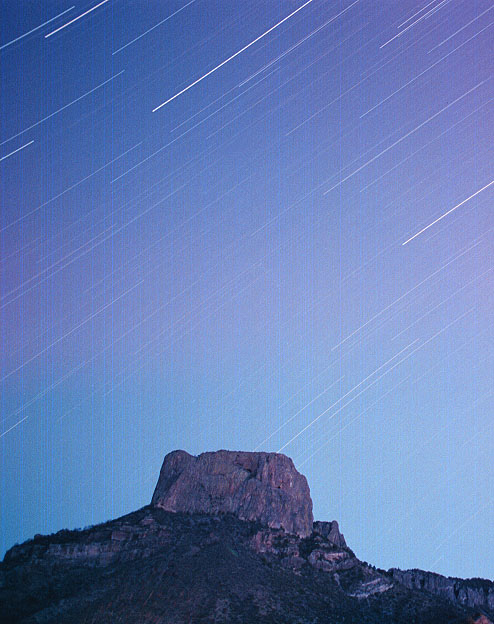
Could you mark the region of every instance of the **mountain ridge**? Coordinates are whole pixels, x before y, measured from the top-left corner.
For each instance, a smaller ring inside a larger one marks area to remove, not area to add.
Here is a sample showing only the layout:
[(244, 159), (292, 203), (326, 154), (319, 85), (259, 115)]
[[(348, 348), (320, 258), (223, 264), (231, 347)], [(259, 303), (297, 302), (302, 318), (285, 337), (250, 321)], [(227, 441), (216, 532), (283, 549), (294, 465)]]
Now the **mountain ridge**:
[[(413, 622), (424, 624), (490, 624), (494, 615), (490, 599), (494, 594), (494, 583), (486, 580), (465, 580), (451, 592), (446, 577), (421, 571), (380, 570), (359, 560), (347, 544), (336, 522), (313, 521), (310, 533), (297, 531), (297, 522), (287, 531), (282, 522), (291, 521), (297, 509), (307, 513), (309, 492), (286, 456), (225, 451), (210, 454), (200, 462), (203, 472), (196, 480), (197, 459), (180, 452), (178, 465), (166, 456), (151, 504), (122, 517), (79, 531), (62, 530), (51, 536), (38, 536), (9, 550), (0, 566), (0, 613), (7, 624), (75, 623), (168, 624), (183, 622), (211, 622), (321, 624), (403, 624)], [(235, 505), (214, 497), (216, 492), (225, 490), (224, 476), (229, 474), (228, 491)], [(274, 494), (270, 490), (284, 489), (285, 495)], [(176, 510), (162, 508), (172, 501)]]

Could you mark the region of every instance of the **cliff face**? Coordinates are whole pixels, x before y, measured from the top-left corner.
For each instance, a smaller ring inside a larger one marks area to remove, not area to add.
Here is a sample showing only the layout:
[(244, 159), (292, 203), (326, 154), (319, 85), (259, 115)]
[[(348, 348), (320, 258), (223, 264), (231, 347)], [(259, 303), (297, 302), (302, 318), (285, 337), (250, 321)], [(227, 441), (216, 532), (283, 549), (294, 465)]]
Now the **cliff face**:
[(494, 582), (482, 579), (462, 579), (447, 577), (434, 573), (415, 569), (407, 570), (391, 569), (390, 572), (395, 579), (408, 588), (426, 591), (446, 598), (452, 602), (460, 605), (483, 609), (489, 614), (494, 615)]
[(297, 472), (291, 459), (281, 454), (267, 453), (233, 452), (223, 450), (194, 457), (183, 451), (174, 451), (165, 457), (151, 504), (168, 511), (211, 514), (232, 513), (242, 520), (257, 521), (272, 528), (283, 528), (286, 532), (305, 537), (312, 532), (313, 516), (309, 487), (304, 476)]

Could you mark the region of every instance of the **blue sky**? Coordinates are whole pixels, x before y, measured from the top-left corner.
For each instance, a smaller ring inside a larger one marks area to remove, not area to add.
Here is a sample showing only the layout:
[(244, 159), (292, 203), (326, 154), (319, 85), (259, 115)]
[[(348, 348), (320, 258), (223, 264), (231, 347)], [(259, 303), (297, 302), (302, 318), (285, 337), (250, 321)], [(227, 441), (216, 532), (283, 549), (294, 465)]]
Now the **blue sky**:
[(493, 120), (492, 6), (486, 1), (448, 0), (417, 3), (399, 0), (237, 2), (208, 0), (152, 2), (111, 0), (73, 5), (68, 2), (3, 2), (1, 21), (1, 387), (1, 551), (37, 533), (98, 523), (149, 503), (164, 454), (179, 447), (193, 453), (220, 448), (285, 452), (309, 479), (316, 519), (336, 520), (358, 557), (381, 567), (422, 568), (453, 576), (494, 578), (493, 379)]

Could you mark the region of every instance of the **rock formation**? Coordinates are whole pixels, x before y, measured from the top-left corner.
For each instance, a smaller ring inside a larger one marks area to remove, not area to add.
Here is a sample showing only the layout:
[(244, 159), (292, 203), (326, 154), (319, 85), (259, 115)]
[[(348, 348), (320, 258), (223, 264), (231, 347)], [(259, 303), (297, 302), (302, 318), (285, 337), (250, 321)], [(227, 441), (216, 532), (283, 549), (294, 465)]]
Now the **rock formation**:
[(280, 454), (218, 451), (193, 457), (182, 450), (167, 455), (150, 505), (115, 520), (82, 530), (63, 530), (49, 536), (39, 535), (9, 550), (0, 566), (0, 623), (5, 624), (153, 624), (209, 623), (265, 624), (411, 624), (492, 624), (494, 583), (477, 579), (451, 579), (420, 571), (380, 570), (359, 560), (347, 546), (336, 522), (313, 522), (311, 500), (306, 479), (297, 472), (291, 460)]
[(339, 547), (346, 548), (347, 546), (343, 534), (340, 533), (339, 528), (337, 521), (328, 522), (324, 521), (315, 521), (313, 527), (313, 532), (325, 538), (334, 544)]
[(174, 451), (165, 457), (152, 501), (153, 505), (168, 511), (211, 514), (232, 513), (242, 520), (257, 521), (271, 528), (282, 528), (287, 532), (304, 537), (311, 534), (313, 525), (312, 506), (308, 484), (304, 476), (297, 472), (291, 459), (281, 454), (258, 452), (234, 452), (221, 450), (216, 452), (204, 453), (196, 457), (182, 451)]
[(455, 603), (475, 608), (481, 608), (490, 613), (494, 613), (494, 583), (490, 581), (482, 579), (463, 579), (447, 577), (434, 573), (416, 569), (408, 570), (391, 569), (389, 571), (395, 579), (408, 588), (423, 590), (436, 595), (442, 596)]

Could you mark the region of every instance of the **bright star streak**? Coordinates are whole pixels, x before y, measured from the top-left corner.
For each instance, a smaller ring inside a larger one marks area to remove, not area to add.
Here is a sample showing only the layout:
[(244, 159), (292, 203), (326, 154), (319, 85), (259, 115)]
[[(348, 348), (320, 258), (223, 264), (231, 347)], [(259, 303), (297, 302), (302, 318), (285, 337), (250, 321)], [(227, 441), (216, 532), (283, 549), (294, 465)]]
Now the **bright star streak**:
[(411, 237), (409, 239), (402, 243), (402, 246), (408, 243), (413, 240), (428, 229), (440, 221), (448, 215), (457, 209), (489, 187), (494, 183), (494, 179), (492, 181), (455, 206), (425, 227)]
[(278, 27), (313, 1), (314, 0), (308, 0), (307, 2), (273, 26), (261, 35), (248, 44), (198, 79), (155, 108), (151, 112), (155, 112), (179, 96), (184, 93), (203, 80), (212, 74), (246, 50)]
[(399, 29), (401, 28), (415, 17), (421, 13), (428, 7), (432, 4), (433, 4), (438, 1), (437, 0), (433, 0), (430, 2), (421, 9), (415, 13), (406, 20), (400, 24), (399, 24), (397, 28)]
[(98, 4), (72, 20), (53, 31), (45, 36), (45, 38), (47, 38), (51, 36), (70, 25), (71, 24), (80, 19), (89, 13), (93, 11), (104, 4), (110, 0), (104, 0)]
[(33, 140), (28, 143), (20, 147), (8, 154), (0, 158), (0, 161), (2, 161), (8, 158), (14, 154), (25, 148), (35, 142)]

